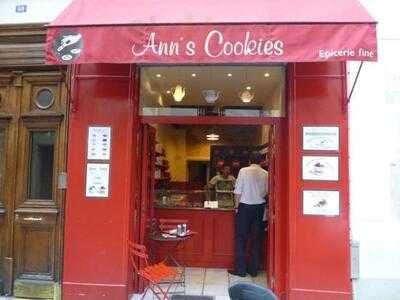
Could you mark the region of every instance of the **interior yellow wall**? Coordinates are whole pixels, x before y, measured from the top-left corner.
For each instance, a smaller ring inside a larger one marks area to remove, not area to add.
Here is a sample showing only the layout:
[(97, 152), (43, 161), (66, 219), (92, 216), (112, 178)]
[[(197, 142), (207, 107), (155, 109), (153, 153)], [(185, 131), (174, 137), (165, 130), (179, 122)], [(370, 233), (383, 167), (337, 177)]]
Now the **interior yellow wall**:
[(196, 141), (187, 137), (186, 140), (187, 144), (186, 145), (186, 152), (187, 160), (209, 160), (210, 158), (210, 148), (212, 144), (210, 142), (206, 141), (199, 143)]
[(175, 129), (170, 126), (158, 125), (160, 126), (156, 126), (157, 132), (157, 141), (162, 144), (166, 154), (166, 158), (169, 162), (170, 173), (171, 175), (171, 181), (178, 181), (183, 182), (187, 180), (186, 172), (186, 135), (185, 130), (181, 129)]

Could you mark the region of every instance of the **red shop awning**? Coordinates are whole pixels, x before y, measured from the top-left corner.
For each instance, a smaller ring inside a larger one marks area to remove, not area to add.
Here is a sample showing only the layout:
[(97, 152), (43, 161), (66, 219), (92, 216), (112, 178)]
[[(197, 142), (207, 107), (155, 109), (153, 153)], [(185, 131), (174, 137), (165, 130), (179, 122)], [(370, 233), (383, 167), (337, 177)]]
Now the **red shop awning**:
[(357, 0), (172, 0), (75, 0), (49, 25), (46, 49), (47, 62), (52, 64), (89, 63), (227, 63), (260, 62), (338, 61), (350, 60), (377, 61), (376, 23)]

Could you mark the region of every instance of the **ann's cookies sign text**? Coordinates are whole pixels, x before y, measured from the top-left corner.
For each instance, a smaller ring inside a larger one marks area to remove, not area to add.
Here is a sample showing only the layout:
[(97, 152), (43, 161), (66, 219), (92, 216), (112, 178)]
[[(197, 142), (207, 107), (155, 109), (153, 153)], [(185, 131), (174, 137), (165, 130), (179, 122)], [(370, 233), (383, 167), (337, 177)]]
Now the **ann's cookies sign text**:
[(168, 56), (196, 56), (199, 52), (211, 58), (217, 58), (223, 56), (282, 56), (284, 53), (284, 45), (283, 41), (278, 39), (258, 38), (253, 37), (250, 31), (246, 31), (242, 37), (237, 40), (230, 39), (224, 36), (224, 33), (218, 30), (213, 30), (207, 33), (203, 40), (186, 40), (183, 36), (176, 40), (163, 40), (159, 39), (156, 32), (151, 32), (148, 37), (146, 43), (134, 43), (132, 47), (132, 54), (136, 57), (147, 55)]

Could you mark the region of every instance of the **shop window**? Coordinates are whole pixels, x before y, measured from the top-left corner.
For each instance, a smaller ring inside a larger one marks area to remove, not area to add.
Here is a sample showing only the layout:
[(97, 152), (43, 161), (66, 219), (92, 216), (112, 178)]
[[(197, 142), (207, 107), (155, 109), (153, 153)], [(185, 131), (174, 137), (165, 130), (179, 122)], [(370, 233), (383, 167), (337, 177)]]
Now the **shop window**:
[(140, 109), (140, 114), (144, 116), (212, 116), (283, 117), (285, 114), (284, 110), (285, 72), (284, 66), (275, 66), (154, 66), (141, 68)]
[(5, 171), (5, 130), (2, 128), (0, 128), (0, 191), (1, 191), (3, 187), (2, 186), (4, 181)]
[(238, 125), (234, 126), (228, 125), (194, 125), (172, 124), (152, 124), (156, 132), (155, 163), (155, 205), (162, 207), (206, 207), (211, 203), (217, 208), (234, 208), (234, 197), (233, 192), (235, 181), (241, 168), (248, 166), (250, 155), (255, 152), (259, 152), (263, 159), (263, 167), (267, 168), (267, 154), (270, 144), (270, 133), (273, 128), (269, 125)]
[(53, 183), (54, 150), (55, 136), (55, 131), (35, 131), (30, 133), (30, 150), (29, 183), (29, 199), (41, 199), (48, 200), (52, 199)]

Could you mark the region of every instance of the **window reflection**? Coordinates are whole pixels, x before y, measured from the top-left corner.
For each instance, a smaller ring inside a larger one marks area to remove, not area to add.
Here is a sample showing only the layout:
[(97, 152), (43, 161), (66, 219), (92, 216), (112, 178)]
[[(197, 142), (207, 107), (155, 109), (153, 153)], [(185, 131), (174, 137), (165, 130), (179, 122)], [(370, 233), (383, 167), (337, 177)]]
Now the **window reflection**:
[(258, 117), (262, 116), (277, 117), (284, 116), (284, 100), (285, 70), (283, 66), (154, 66), (141, 68), (140, 110), (141, 114), (147, 116), (235, 116)]
[(30, 166), (29, 179), (29, 199), (52, 199), (53, 181), (54, 148), (55, 135), (54, 131), (39, 131), (37, 132), (31, 132)]

